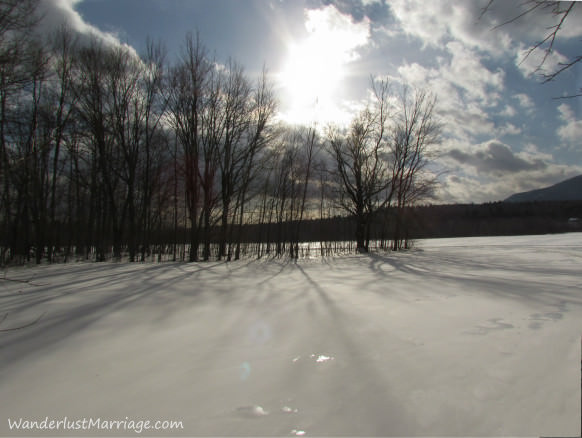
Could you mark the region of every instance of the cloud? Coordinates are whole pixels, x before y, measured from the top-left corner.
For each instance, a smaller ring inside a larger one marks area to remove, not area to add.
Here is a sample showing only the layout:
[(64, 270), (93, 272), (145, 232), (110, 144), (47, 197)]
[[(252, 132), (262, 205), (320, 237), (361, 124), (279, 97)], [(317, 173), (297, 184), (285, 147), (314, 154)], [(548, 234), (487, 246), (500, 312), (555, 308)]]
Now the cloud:
[(470, 49), (458, 42), (451, 42), (446, 45), (447, 50), (452, 56), (450, 63), (446, 67), (441, 69), (441, 74), (448, 80), (454, 84), (464, 89), (470, 98), (475, 98), (480, 100), (487, 104), (496, 96), (490, 92), (503, 90), (504, 73), (500, 69), (495, 72), (492, 72), (482, 64), (480, 57), (475, 51)]
[(315, 122), (322, 124), (333, 122), (344, 124), (354, 115), (346, 112), (344, 106), (351, 102), (341, 101), (345, 94), (343, 89), (346, 79), (351, 74), (352, 63), (361, 57), (360, 51), (370, 43), (370, 21), (366, 18), (356, 22), (351, 15), (341, 13), (335, 6), (331, 5), (317, 9), (306, 9), (304, 12), (307, 37), (302, 40), (289, 42), (287, 59), (278, 78), (283, 95), (284, 103), (280, 118), (294, 124), (307, 124)]
[(469, 152), (459, 149), (452, 149), (446, 154), (462, 165), (468, 165), (474, 167), (478, 172), (495, 175), (501, 175), (533, 170), (543, 170), (547, 168), (547, 164), (543, 159), (532, 157), (530, 153), (524, 157), (514, 153), (509, 146), (499, 142), (491, 141), (481, 145), (474, 151)]
[(526, 94), (522, 93), (519, 93), (512, 96), (519, 102), (521, 108), (528, 110), (532, 110), (534, 108), (534, 104), (531, 98)]
[(351, 16), (355, 22), (359, 22), (367, 18), (371, 23), (377, 23), (384, 22), (389, 16), (389, 9), (386, 0), (323, 0), (321, 3), (325, 6), (333, 5), (340, 13)]
[(522, 129), (516, 126), (511, 123), (506, 123), (506, 124), (497, 130), (496, 129), (496, 134), (499, 136), (512, 135), (517, 135), (522, 133)]
[(557, 132), (558, 136), (566, 143), (574, 145), (578, 145), (582, 136), (582, 120), (577, 118), (575, 113), (569, 105), (565, 103), (558, 106), (559, 118), (562, 122), (562, 125), (558, 127)]
[[(495, 0), (487, 12), (480, 18), (482, 8), (488, 4), (488, 0), (465, 2), (406, 0), (393, 0), (388, 3), (395, 25), (386, 24), (387, 30), (407, 37), (408, 41), (421, 45), (424, 56), (400, 65), (396, 79), (405, 81), (417, 87), (428, 88), (438, 95), (437, 114), (443, 126), (445, 152), (441, 164), (460, 179), (451, 178), (444, 195), (460, 200), (469, 198), (473, 202), (501, 199), (521, 189), (535, 188), (537, 183), (555, 183), (565, 175), (575, 174), (574, 166), (557, 164), (553, 158), (523, 145), (523, 131), (533, 136), (531, 125), (536, 107), (529, 91), (507, 92), (536, 73), (550, 73), (561, 63), (566, 61), (572, 41), (562, 47), (562, 42), (582, 35), (582, 27), (575, 24), (582, 18), (578, 7), (576, 15), (568, 16), (568, 27), (561, 30), (552, 54), (548, 56), (542, 70), (535, 71), (545, 56), (543, 49), (535, 51), (524, 60), (527, 50), (545, 37), (556, 18), (549, 9), (528, 14), (527, 18), (503, 25), (524, 10), (527, 2), (509, 2)], [(563, 105), (560, 109), (561, 126), (553, 128), (564, 142), (572, 145), (582, 137), (580, 123), (575, 119), (572, 109)], [(543, 119), (550, 124), (551, 116)], [(516, 75), (514, 68), (521, 74)]]
[[(524, 51), (544, 37), (555, 18), (546, 12), (532, 14), (525, 20), (521, 20), (493, 29), (520, 14), (524, 6), (520, 3), (495, 0), (486, 14), (478, 18), (488, 0), (465, 2), (406, 0), (393, 0), (388, 3), (394, 22), (386, 24), (387, 33), (392, 32), (393, 40), (404, 41), (405, 46), (422, 47), (419, 52), (402, 55), (407, 61), (401, 62), (392, 80), (431, 90), (438, 95), (436, 114), (443, 125), (443, 158), (436, 163), (459, 178), (451, 178), (442, 198), (479, 202), (501, 199), (521, 189), (535, 188), (538, 183), (555, 183), (563, 176), (576, 174), (575, 166), (556, 163), (553, 158), (525, 145), (536, 133), (534, 116), (546, 110), (540, 107), (535, 115), (534, 93), (521, 84), (536, 85), (522, 79), (530, 77), (541, 60), (543, 50), (535, 52), (519, 66)], [(580, 124), (575, 121), (572, 111), (563, 107), (560, 113), (563, 126), (550, 128), (551, 116), (542, 119), (549, 124), (540, 141), (547, 145), (554, 128), (563, 140), (572, 143), (576, 137), (580, 138)], [(582, 35), (582, 27), (571, 26), (556, 42), (555, 53), (547, 58), (544, 72), (548, 72), (566, 58), (568, 44), (562, 52), (559, 43), (573, 36)]]
[(417, 63), (401, 65), (398, 69), (399, 78), (395, 79), (419, 88), (427, 88), (433, 91), (438, 97), (438, 114), (444, 126), (444, 135), (468, 142), (476, 135), (489, 134), (496, 128), (491, 120), (486, 108), (496, 106), (502, 98), (505, 77), (502, 70), (490, 71), (484, 64), (476, 51), (468, 48), (457, 42), (449, 42), (446, 46), (447, 57), (440, 57), (436, 67), (427, 68)]
[(504, 109), (499, 113), (501, 116), (508, 117), (514, 117), (517, 113), (514, 107), (510, 105), (506, 105)]
[(531, 159), (537, 159), (542, 160), (548, 162), (553, 162), (554, 159), (552, 154), (546, 153), (539, 150), (538, 146), (532, 143), (527, 143), (523, 149), (522, 156), (527, 157)]
[(444, 203), (474, 203), (487, 202), (493, 200), (501, 199), (495, 186), (490, 184), (486, 185), (472, 177), (468, 177), (458, 173), (456, 174), (446, 175), (437, 191), (437, 195), (440, 201)]
[[(468, 47), (487, 52), (494, 56), (501, 56), (514, 51), (516, 42), (528, 41), (532, 44), (543, 39), (551, 27), (557, 23), (558, 18), (552, 15), (551, 10), (547, 8), (541, 8), (520, 19), (504, 25), (503, 24), (518, 16), (531, 6), (529, 2), (511, 2), (500, 0), (494, 1), (485, 14), (481, 14), (488, 1), (463, 1), (451, 2), (447, 0), (392, 0), (389, 4), (392, 13), (400, 23), (400, 28), (403, 33), (420, 39), (424, 45), (438, 47), (451, 40), (458, 40)], [(579, 24), (582, 12), (575, 7), (559, 34), (559, 39), (582, 37), (582, 28)]]
[(137, 54), (134, 48), (126, 44), (121, 43), (118, 37), (113, 33), (109, 32), (105, 32), (86, 22), (80, 14), (75, 10), (75, 6), (82, 2), (82, 0), (41, 0), (38, 6), (38, 12), (42, 19), (38, 25), (38, 33), (42, 36), (50, 35), (53, 31), (65, 25), (78, 35), (80, 44), (87, 44), (90, 40), (95, 39), (102, 42), (107, 45), (115, 47), (123, 47), (137, 57)]
[(478, 19), (483, 5), (477, 1), (465, 2), (451, 2), (447, 0), (434, 0), (429, 2), (422, 0), (394, 0), (389, 3), (392, 14), (399, 20), (401, 31), (406, 34), (420, 39), (425, 46), (439, 47), (451, 40), (456, 40), (471, 48), (489, 51), (493, 53), (502, 54), (510, 48), (511, 40), (505, 31), (491, 32), (493, 16), (488, 16)]
[(445, 160), (452, 160), (448, 167), (450, 171), (443, 180), (443, 184), (439, 192), (439, 201), (444, 202), (488, 202), (498, 200), (502, 200), (515, 193), (536, 189), (548, 186), (582, 173), (582, 166), (555, 163), (553, 155), (541, 152), (535, 144), (529, 143), (519, 153), (515, 153), (506, 145), (497, 141), (491, 141), (469, 148), (458, 145), (446, 154)]
[(448, 59), (440, 56), (438, 68), (427, 68), (417, 63), (400, 65), (398, 71), (402, 79), (406, 82), (419, 87), (433, 86), (440, 96), (446, 97), (450, 92), (451, 85), (460, 90), (468, 101), (479, 101), (487, 105), (494, 105), (500, 98), (498, 93), (504, 89), (504, 72), (499, 69), (493, 72), (483, 65), (481, 58), (477, 53), (458, 42), (449, 42), (446, 46), (446, 50), (449, 55)]
[(438, 193), (440, 201), (448, 203), (478, 203), (502, 200), (513, 194), (549, 186), (578, 175), (582, 173), (582, 167), (549, 163), (544, 170), (534, 170), (507, 174), (479, 180), (471, 176), (460, 173), (447, 175), (444, 179)]
[(349, 62), (358, 58), (357, 49), (368, 44), (370, 36), (369, 19), (364, 19), (359, 22), (354, 22), (350, 16), (341, 13), (338, 9), (333, 6), (328, 6), (321, 9), (309, 10), (305, 10), (305, 26), (309, 34), (308, 41), (311, 44), (325, 44), (327, 47), (321, 47), (321, 54), (325, 56), (324, 50), (333, 52), (333, 57), (340, 59), (344, 62)]
[(560, 64), (568, 63), (568, 58), (557, 51), (553, 51), (546, 56), (546, 52), (542, 49), (536, 49), (532, 50), (532, 47), (525, 48), (523, 45), (518, 49), (515, 57), (515, 63), (518, 68), (524, 77), (529, 78), (536, 74), (542, 75), (547, 75), (559, 70)]

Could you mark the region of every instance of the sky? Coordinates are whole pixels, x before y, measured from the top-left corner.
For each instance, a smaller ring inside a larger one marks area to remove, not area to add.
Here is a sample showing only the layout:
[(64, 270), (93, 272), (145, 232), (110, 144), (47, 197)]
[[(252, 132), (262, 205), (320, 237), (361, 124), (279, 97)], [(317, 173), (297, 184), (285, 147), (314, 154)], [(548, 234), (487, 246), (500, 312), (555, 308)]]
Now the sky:
[(431, 170), (440, 174), (437, 203), (476, 203), (500, 201), (514, 193), (548, 186), (582, 173), (582, 97), (567, 98), (582, 89), (582, 62), (564, 72), (551, 82), (543, 84), (541, 75), (580, 54), (582, 35), (582, 2), (576, 5), (564, 24), (542, 70), (536, 70), (545, 52), (538, 50), (525, 57), (531, 47), (546, 36), (549, 27), (556, 24), (555, 18), (546, 11), (530, 13), (517, 21), (495, 28), (523, 11), (522, 1), (495, 0), (485, 14), (480, 14), (490, 0), (337, 0), (43, 0), (40, 5), (44, 18), (40, 31), (47, 33), (64, 22), (82, 35), (96, 35), (111, 44), (125, 44), (138, 54), (143, 52), (148, 38), (164, 43), (170, 63), (177, 59), (187, 33), (199, 33), (202, 41), (219, 63), (231, 59), (241, 64), (250, 77), (257, 77), (266, 66), (279, 101), (278, 118), (291, 123), (326, 125), (330, 123), (345, 125), (369, 102), (371, 77), (388, 80), (396, 91), (404, 84), (432, 92), (437, 96), (436, 117), (443, 127), (442, 140)]

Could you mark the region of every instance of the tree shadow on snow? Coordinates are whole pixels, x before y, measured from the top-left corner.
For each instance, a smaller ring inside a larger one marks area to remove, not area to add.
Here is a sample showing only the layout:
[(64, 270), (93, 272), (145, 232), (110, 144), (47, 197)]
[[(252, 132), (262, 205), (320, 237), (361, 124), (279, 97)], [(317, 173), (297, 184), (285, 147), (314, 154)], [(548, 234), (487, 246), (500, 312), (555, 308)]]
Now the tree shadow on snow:
[(35, 277), (36, 285), (23, 284), (14, 286), (0, 293), (1, 319), (0, 348), (3, 352), (0, 367), (52, 349), (53, 345), (62, 342), (109, 315), (120, 310), (130, 311), (137, 304), (152, 304), (160, 318), (169, 317), (174, 312), (184, 307), (184, 298), (193, 303), (211, 288), (213, 281), (206, 281), (206, 289), (198, 287), (197, 277), (203, 272), (211, 272), (221, 266), (220, 272), (215, 273), (216, 282), (221, 281), (230, 275), (228, 269), (223, 268), (224, 263), (200, 264), (173, 263), (169, 264), (109, 264), (97, 266), (77, 266), (49, 272), (46, 276), (41, 272)]
[[(307, 281), (309, 291), (321, 305), (328, 317), (323, 319), (321, 330), (323, 334), (322, 343), (333, 351), (333, 344), (339, 342), (339, 356), (334, 358), (342, 368), (344, 386), (336, 396), (342, 399), (344, 408), (338, 415), (338, 422), (346, 429), (334, 429), (333, 425), (321, 425), (322, 429), (313, 431), (313, 433), (341, 435), (345, 434), (360, 435), (406, 435), (417, 429), (417, 420), (402, 405), (401, 401), (394, 399), (382, 368), (389, 365), (391, 358), (372, 358), (375, 349), (369, 347), (367, 339), (358, 339), (358, 320), (350, 313), (343, 310), (334, 297), (330, 294), (298, 263), (295, 267)], [(325, 324), (332, 324), (326, 330)]]
[[(382, 254), (372, 252), (367, 254), (368, 267), (386, 286), (386, 297), (391, 287), (408, 285), (406, 293), (412, 295), (426, 293), (446, 293), (454, 295), (459, 294), (477, 294), (497, 299), (507, 299), (516, 301), (522, 304), (528, 302), (545, 307), (550, 319), (557, 320), (572, 307), (582, 307), (582, 297), (579, 293), (579, 285), (563, 284), (564, 275), (574, 279), (576, 274), (567, 268), (528, 266), (525, 262), (513, 263), (511, 258), (492, 261), (487, 256), (484, 261), (477, 258), (470, 258), (463, 254), (455, 255), (432, 252), (428, 250), (423, 252)], [(391, 282), (397, 272), (399, 278), (395, 286)], [(532, 324), (530, 328), (536, 328), (540, 325)], [(536, 317), (533, 313), (532, 320)]]

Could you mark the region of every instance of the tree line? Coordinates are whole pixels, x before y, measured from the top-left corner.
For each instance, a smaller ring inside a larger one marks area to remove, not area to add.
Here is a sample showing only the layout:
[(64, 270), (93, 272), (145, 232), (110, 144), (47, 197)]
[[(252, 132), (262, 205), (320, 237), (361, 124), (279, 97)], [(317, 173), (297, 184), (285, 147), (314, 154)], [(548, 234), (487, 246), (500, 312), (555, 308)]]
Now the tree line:
[(427, 170), (433, 147), (439, 143), (440, 127), (435, 121), (435, 97), (426, 91), (402, 87), (396, 93), (387, 81), (372, 80), (373, 99), (348, 127), (288, 126), (277, 119), (277, 101), (266, 67), (257, 78), (250, 78), (240, 64), (232, 59), (222, 63), (210, 56), (199, 35), (187, 34), (177, 59), (169, 62), (161, 43), (148, 42), (145, 53), (138, 55), (127, 46), (110, 44), (95, 38), (82, 40), (64, 26), (50, 35), (34, 36), (39, 19), (34, 12), (38, 0), (2, 0), (0, 10), (0, 264), (81, 259), (100, 261), (125, 257), (130, 261), (144, 260), (153, 253), (170, 255), (175, 260), (236, 260), (252, 246), (254, 255), (299, 256), (306, 220), (346, 214), (354, 225), (354, 250), (369, 251), (372, 224), (386, 208), (394, 207), (396, 214), (390, 216), (390, 249), (406, 248), (406, 208), (429, 195), (436, 181)]

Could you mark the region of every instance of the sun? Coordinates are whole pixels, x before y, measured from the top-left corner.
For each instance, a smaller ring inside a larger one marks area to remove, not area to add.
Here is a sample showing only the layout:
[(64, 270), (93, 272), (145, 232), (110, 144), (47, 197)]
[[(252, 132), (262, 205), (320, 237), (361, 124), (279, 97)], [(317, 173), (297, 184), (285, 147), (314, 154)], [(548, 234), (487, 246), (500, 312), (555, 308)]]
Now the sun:
[(279, 74), (279, 83), (283, 92), (282, 104), (284, 108), (281, 114), (285, 121), (296, 124), (303, 124), (335, 122), (346, 117), (341, 108), (347, 83), (353, 68), (353, 62), (359, 58), (358, 50), (368, 43), (370, 35), (369, 20), (364, 19), (357, 23), (349, 16), (340, 13), (332, 4), (324, 8), (305, 11), (305, 25), (306, 35), (300, 39), (288, 40), (286, 46), (286, 57)]
[(310, 118), (317, 120), (323, 116), (323, 112), (328, 113), (339, 90), (341, 84), (346, 74), (344, 63), (340, 54), (333, 50), (333, 42), (312, 36), (299, 44), (290, 44), (288, 55), (281, 76), (281, 81), (286, 98), (288, 110), (287, 114), (289, 121), (300, 123)]

